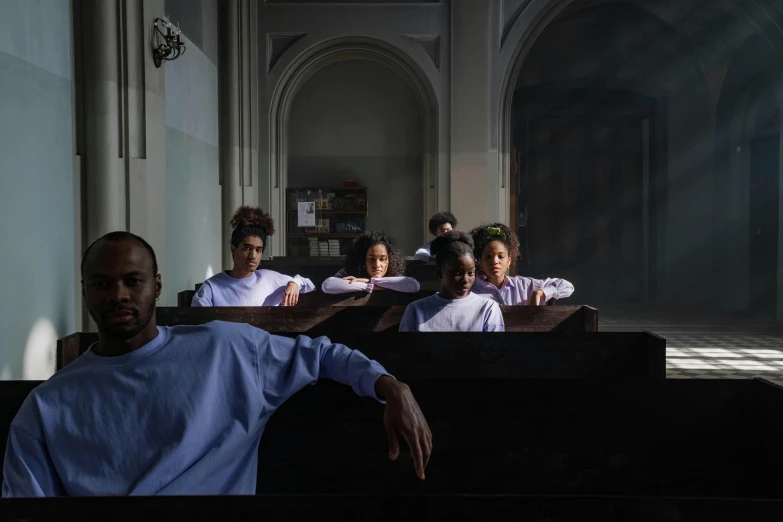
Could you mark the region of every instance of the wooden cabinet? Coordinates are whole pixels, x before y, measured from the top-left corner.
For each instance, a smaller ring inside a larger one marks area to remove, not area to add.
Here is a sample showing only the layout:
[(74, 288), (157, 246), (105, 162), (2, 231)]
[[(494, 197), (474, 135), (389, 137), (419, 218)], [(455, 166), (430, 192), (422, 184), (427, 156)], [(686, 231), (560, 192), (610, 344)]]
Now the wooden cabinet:
[[(287, 202), (286, 225), (287, 238), (286, 255), (294, 258), (340, 257), (345, 255), (354, 239), (360, 234), (365, 231), (368, 213), (368, 200), (367, 189), (363, 187), (346, 188), (326, 187), (299, 187), (287, 189)], [(299, 203), (312, 203), (311, 209), (314, 213), (313, 223), (306, 226), (299, 226)]]

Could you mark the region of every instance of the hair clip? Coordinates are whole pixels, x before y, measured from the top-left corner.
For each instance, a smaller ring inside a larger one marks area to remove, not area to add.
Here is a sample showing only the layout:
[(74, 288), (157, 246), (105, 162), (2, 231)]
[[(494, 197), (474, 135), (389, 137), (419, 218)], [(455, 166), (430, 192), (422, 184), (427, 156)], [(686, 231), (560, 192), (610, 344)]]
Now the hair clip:
[(505, 234), (500, 228), (494, 227), (488, 227), (486, 228), (487, 234), (491, 237), (499, 237), (503, 239), (505, 239)]

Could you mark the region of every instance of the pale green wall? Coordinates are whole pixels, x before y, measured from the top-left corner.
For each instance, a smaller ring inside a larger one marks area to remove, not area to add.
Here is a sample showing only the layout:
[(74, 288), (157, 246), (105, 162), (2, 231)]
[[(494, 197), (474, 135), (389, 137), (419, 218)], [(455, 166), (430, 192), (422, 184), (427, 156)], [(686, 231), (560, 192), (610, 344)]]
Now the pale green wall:
[[(220, 219), (220, 189), (218, 177), (218, 129), (217, 66), (197, 45), (186, 39), (187, 52), (178, 59), (165, 64), (166, 70), (166, 184), (167, 264), (162, 270), (163, 283), (169, 290), (167, 301), (163, 306), (176, 306), (176, 294), (201, 282), (211, 273), (221, 270)], [(216, 19), (211, 25), (205, 24), (204, 32), (216, 31)]]
[(74, 168), (70, 20), (69, 2), (61, 0), (4, 0), (0, 5), (0, 187), (0, 236), (3, 246), (0, 252), (0, 271), (5, 275), (0, 293), (0, 331), (4, 336), (0, 348), (0, 380), (46, 378), (54, 372), (55, 339), (76, 331), (74, 306), (77, 302), (75, 272)]

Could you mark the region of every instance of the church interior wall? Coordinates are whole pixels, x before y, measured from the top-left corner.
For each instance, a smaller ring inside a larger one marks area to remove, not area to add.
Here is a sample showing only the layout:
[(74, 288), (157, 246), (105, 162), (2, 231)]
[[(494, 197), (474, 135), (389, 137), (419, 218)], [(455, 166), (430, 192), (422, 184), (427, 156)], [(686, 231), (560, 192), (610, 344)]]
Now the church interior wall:
[(221, 239), (221, 195), (219, 181), (218, 107), (217, 0), (201, 0), (184, 9), (182, 3), (169, 0), (166, 4), (168, 16), (175, 20), (180, 19), (187, 50), (180, 58), (165, 65), (166, 171), (166, 248), (169, 254), (163, 273), (164, 286), (173, 290), (167, 293), (165, 306), (176, 306), (177, 292), (192, 288), (221, 269), (221, 248), (228, 248)]
[[(547, 0), (443, 0), (430, 2), (368, 4), (259, 2), (253, 4), (258, 81), (254, 84), (257, 158), (248, 200), (274, 212), (279, 231), (284, 225), (281, 190), (272, 173), (273, 102), (293, 72), (327, 42), (357, 38), (386, 45), (410, 65), (432, 91), (437, 141), (431, 150), (423, 150), (420, 102), (396, 73), (372, 61), (339, 62), (318, 71), (291, 97), (287, 171), (290, 183), (333, 184), (350, 177), (370, 186), (371, 194), (384, 190), (385, 202), (370, 202), (370, 226), (387, 228), (409, 252), (425, 239), (426, 204), (456, 213), (464, 230), (486, 221), (508, 221), (508, 150), (504, 150), (503, 93), (522, 40), (534, 31), (539, 16), (570, 2)], [(719, 302), (730, 309), (748, 308), (753, 300), (746, 287), (748, 267), (748, 115), (754, 100), (735, 100), (722, 109), (721, 98), (734, 53), (761, 26), (728, 1), (699, 2), (698, 16), (687, 17), (687, 3), (665, 0), (646, 2), (629, 2), (667, 26), (640, 59), (607, 73), (600, 42), (628, 36), (609, 27), (591, 29), (583, 21), (550, 24), (525, 56), (520, 87), (603, 76), (609, 86), (628, 88), (661, 101), (664, 143), (658, 150), (665, 197), (657, 217), (656, 299), (663, 302)], [(86, 214), (94, 210), (83, 194), (84, 159), (78, 121), (81, 113), (76, 86), (73, 7), (79, 1), (7, 0), (0, 8), (0, 137), (0, 172), (13, 191), (0, 191), (0, 226), (9, 247), (0, 258), (0, 268), (9, 273), (34, 270), (36, 278), (9, 278), (0, 297), (0, 325), (10, 346), (34, 346), (30, 349), (0, 348), (0, 378), (19, 378), (47, 369), (55, 338), (85, 327), (78, 282), (78, 262), (89, 238)], [(157, 251), (165, 288), (160, 304), (174, 305), (178, 293), (223, 268), (226, 245), (220, 178), (219, 99), (218, 0), (129, 0), (123, 9), (144, 15), (124, 52), (131, 69), (123, 90), (131, 120), (120, 139), (130, 143), (130, 158), (113, 158), (126, 181), (117, 195), (126, 228), (147, 238)], [(181, 58), (154, 70), (147, 37), (153, 18), (164, 10), (182, 26), (188, 50)], [(422, 186), (421, 164), (437, 156), (436, 182)], [(778, 315), (783, 316), (783, 255), (778, 255)], [(716, 279), (737, 281), (738, 290), (727, 295), (714, 285)], [(282, 244), (273, 237), (268, 254), (283, 255)], [(39, 252), (38, 230), (45, 235), (48, 254)], [(614, 3), (575, 0), (574, 7)], [(351, 113), (349, 101), (373, 108)], [(27, 352), (40, 359), (25, 371)], [(781, 100), (780, 81), (770, 83)], [(21, 293), (30, 296), (21, 303), (12, 297)], [(764, 33), (772, 49), (780, 43)]]
[(0, 260), (0, 269), (6, 274), (0, 294), (0, 327), (4, 341), (0, 347), (0, 379), (38, 379), (48, 377), (54, 370), (54, 346), (57, 338), (73, 331), (76, 327), (75, 310), (79, 301), (74, 280), (78, 276), (76, 235), (78, 225), (75, 202), (79, 192), (74, 180), (73, 88), (71, 66), (71, 15), (68, 3), (57, 0), (10, 0), (0, 4), (0, 170), (3, 186), (0, 190), (0, 235), (4, 243)]
[[(585, 80), (612, 89), (630, 90), (657, 100), (664, 129), (658, 149), (664, 151), (658, 160), (662, 167), (659, 178), (659, 210), (657, 214), (655, 251), (657, 295), (659, 301), (702, 302), (711, 282), (710, 273), (703, 268), (711, 266), (713, 205), (712, 196), (712, 118), (706, 86), (693, 49), (660, 21), (638, 9), (628, 11), (615, 5), (584, 9), (578, 1), (557, 20), (544, 29), (523, 63), (517, 87), (522, 88), (547, 83)], [(619, 41), (628, 42), (622, 46), (615, 45)]]
[(381, 229), (392, 235), (404, 252), (413, 253), (425, 239), (421, 224), (424, 219), (423, 135), (421, 107), (413, 92), (398, 74), (382, 65), (366, 60), (350, 60), (330, 65), (315, 73), (299, 91), (292, 103), (288, 142), (288, 182), (290, 187), (339, 187), (344, 180), (352, 180), (367, 188), (370, 207), (368, 211), (367, 228)]
[[(376, 42), (392, 52), (409, 65), (433, 93), (433, 104), (437, 110), (436, 132), (438, 141), (427, 154), (437, 163), (437, 179), (427, 187), (425, 207), (440, 209), (449, 207), (449, 84), (450, 58), (449, 1), (401, 5), (290, 4), (269, 2), (259, 5), (259, 66), (261, 73), (259, 80), (259, 159), (258, 190), (260, 206), (271, 210), (276, 220), (283, 221), (285, 174), (274, 171), (272, 147), (282, 139), (272, 140), (272, 131), (283, 132), (284, 125), (275, 122), (275, 97), (285, 90), (289, 78), (311, 58), (317, 59), (317, 50), (337, 41), (348, 43), (353, 41)], [(422, 212), (415, 216), (419, 232), (415, 240), (405, 238), (400, 241), (412, 244), (422, 239), (426, 221)], [(282, 235), (272, 239), (273, 256), (283, 255)], [(391, 111), (397, 101), (393, 98), (385, 102), (388, 106), (378, 111)], [(343, 78), (347, 88), (351, 77)], [(341, 148), (351, 146), (347, 141), (342, 143)], [(292, 129), (291, 136), (301, 132), (296, 129)], [(418, 182), (414, 190), (419, 190)]]

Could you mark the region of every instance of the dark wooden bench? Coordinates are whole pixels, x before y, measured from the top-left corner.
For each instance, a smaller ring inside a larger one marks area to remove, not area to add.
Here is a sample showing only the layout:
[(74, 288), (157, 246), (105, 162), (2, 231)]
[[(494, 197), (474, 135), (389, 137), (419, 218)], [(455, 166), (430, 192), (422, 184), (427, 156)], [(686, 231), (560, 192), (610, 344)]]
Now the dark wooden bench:
[[(178, 308), (160, 307), (156, 309), (157, 324), (164, 326), (188, 324), (202, 324), (217, 320), (247, 323), (276, 334), (291, 335), (302, 333), (310, 335), (327, 335), (337, 342), (349, 334), (363, 332), (387, 332), (394, 335), (402, 335), (397, 331), (405, 306), (377, 307), (341, 307), (320, 307), (315, 309), (274, 307), (212, 307)], [(507, 327), (507, 333), (518, 332), (548, 332), (572, 333), (598, 332), (597, 310), (589, 307), (559, 307), (502, 307)], [(57, 369), (61, 368), (84, 352), (98, 338), (96, 333), (77, 333), (59, 340), (57, 346)]]
[[(435, 291), (426, 290), (413, 293), (407, 293), (392, 291), (379, 291), (370, 293), (360, 292), (345, 294), (327, 294), (319, 290), (299, 295), (298, 307), (339, 306), (376, 306), (407, 305), (414, 301), (433, 295)], [(178, 293), (178, 308), (190, 308), (195, 291), (188, 290)]]
[[(603, 332), (575, 333), (538, 332), (493, 334), (479, 333), (375, 333), (346, 331), (333, 333), (330, 339), (361, 351), (366, 355), (383, 363), (391, 373), (403, 380), (414, 378), (525, 378), (536, 377), (559, 378), (619, 378), (664, 379), (665, 375), (666, 340), (650, 333)], [(98, 340), (97, 333), (76, 333), (57, 341), (57, 370), (63, 369)], [(292, 337), (298, 333), (284, 332), (279, 334)]]
[(783, 434), (783, 389), (762, 380), (465, 380), (457, 381), (414, 381), (410, 383), (433, 431), (434, 447), (425, 482), (415, 478), (405, 444), (398, 462), (389, 462), (381, 406), (369, 399), (358, 398), (346, 387), (326, 381), (300, 391), (272, 416), (259, 446), (258, 493), (256, 497), (0, 500), (4, 520), (138, 519), (237, 520), (324, 518), (398, 521), (402, 517), (435, 520), (558, 520), (669, 521), (673, 520), (768, 521), (783, 519), (783, 483), (777, 471), (783, 459), (779, 442)]
[(783, 499), (739, 499), (596, 495), (439, 495), (399, 494), (363, 495), (353, 494), (311, 495), (293, 495), (219, 496), (195, 497), (114, 497), (31, 499), (0, 499), (0, 510), (7, 520), (15, 522), (69, 522), (73, 520), (108, 520), (119, 522), (188, 520), (193, 522), (227, 520), (242, 522), (256, 522), (260, 520), (369, 520), (387, 522), (414, 520), (465, 522), (480, 520), (527, 520), (561, 522), (582, 522), (592, 520), (606, 522), (670, 522), (674, 520), (721, 522), (767, 522), (783, 520)]
[[(272, 332), (287, 331), (328, 333), (342, 329), (369, 331), (397, 330), (407, 305), (401, 304), (380, 304), (389, 294), (344, 300), (340, 306), (252, 307), (157, 307), (157, 320), (159, 325), (190, 324), (201, 324), (214, 320), (224, 320), (236, 322), (245, 322)], [(539, 307), (517, 306), (501, 306), (507, 332), (522, 331), (598, 331), (598, 310), (587, 306), (551, 306)], [(362, 306), (367, 300), (377, 299), (375, 306)]]
[(507, 494), (562, 495), (627, 495), (728, 498), (783, 498), (783, 482), (778, 471), (783, 462), (783, 388), (758, 380), (697, 380), (463, 379), (450, 381), (416, 380), (408, 381), (433, 431), (434, 449), (426, 481), (420, 482), (410, 472), (410, 457), (399, 463), (388, 462), (382, 419), (383, 409), (372, 402), (355, 396), (350, 389), (327, 380), (302, 391), (290, 399), (270, 420), (259, 448), (258, 491), (267, 494), (321, 494), (330, 493), (379, 494)]
[[(336, 296), (325, 294), (320, 290), (322, 284), (327, 278), (332, 276), (344, 266), (344, 257), (338, 258), (281, 258), (263, 261), (258, 269), (269, 269), (291, 276), (299, 275), (312, 279), (317, 291), (300, 295), (300, 305), (311, 306), (317, 306), (329, 304), (339, 304), (348, 297), (344, 294)], [(440, 282), (437, 277), (434, 264), (408, 260), (406, 264), (406, 275), (418, 280), (422, 289), (422, 294), (402, 294), (394, 304), (406, 304), (416, 299), (430, 295), (440, 289)], [(177, 293), (177, 301), (178, 307), (189, 307), (192, 301), (193, 296), (203, 283), (197, 283), (193, 290), (185, 290)], [(375, 303), (371, 301), (363, 304), (371, 305)], [(397, 294), (396, 292), (382, 292), (386, 293)]]

